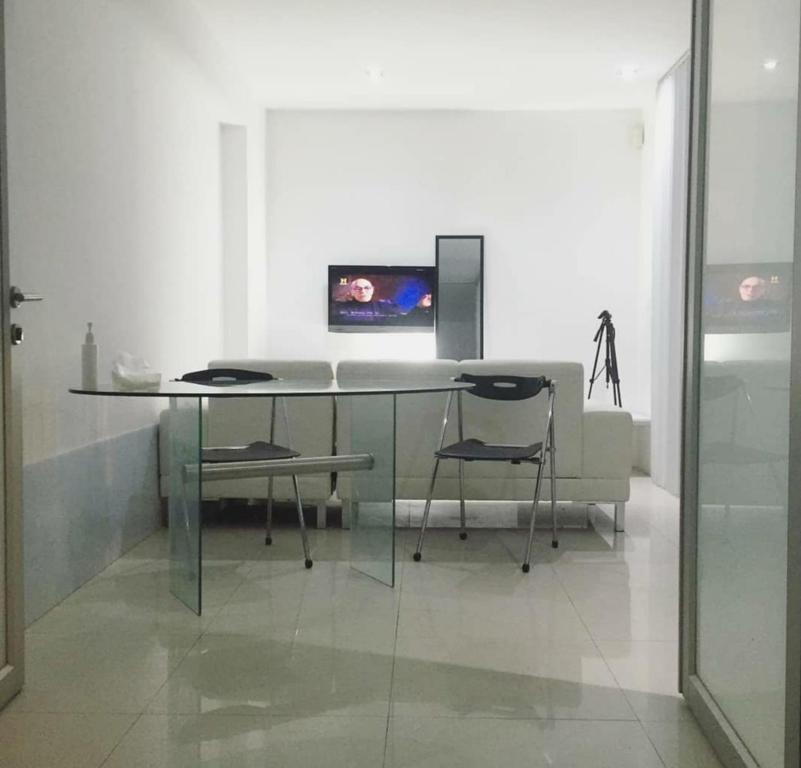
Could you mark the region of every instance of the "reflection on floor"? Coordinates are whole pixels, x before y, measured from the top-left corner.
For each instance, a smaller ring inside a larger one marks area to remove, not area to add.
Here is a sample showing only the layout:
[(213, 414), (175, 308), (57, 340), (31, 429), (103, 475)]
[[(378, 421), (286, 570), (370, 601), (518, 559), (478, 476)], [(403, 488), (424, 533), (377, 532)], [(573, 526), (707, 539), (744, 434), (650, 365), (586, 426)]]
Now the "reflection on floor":
[(422, 563), (411, 562), (415, 531), (398, 531), (399, 586), (393, 591), (349, 569), (349, 533), (337, 529), (311, 531), (316, 565), (310, 572), (303, 568), (297, 531), (278, 530), (269, 549), (255, 529), (212, 528), (205, 539), (205, 615), (197, 619), (167, 593), (165, 534), (155, 534), (38, 621), (27, 632), (27, 688), (0, 717), (0, 764), (9, 767), (110, 768), (171, 766), (379, 767), (428, 766), (435, 768), (509, 765), (604, 768), (702, 767), (719, 765), (677, 692), (678, 515), (676, 501), (643, 478), (635, 479), (625, 535), (614, 536), (608, 517), (599, 513), (590, 529), (563, 532), (561, 549), (554, 551), (543, 533), (530, 575), (521, 574), (518, 561), (525, 537), (524, 531), (476, 530), (462, 543), (453, 530), (430, 530)]

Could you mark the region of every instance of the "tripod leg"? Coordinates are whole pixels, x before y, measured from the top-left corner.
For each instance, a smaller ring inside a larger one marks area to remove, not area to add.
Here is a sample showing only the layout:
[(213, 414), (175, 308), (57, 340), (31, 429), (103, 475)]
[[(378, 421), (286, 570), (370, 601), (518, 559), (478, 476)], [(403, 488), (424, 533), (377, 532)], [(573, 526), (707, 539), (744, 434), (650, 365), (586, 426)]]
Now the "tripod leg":
[(611, 340), (611, 355), (612, 375), (614, 402), (615, 405), (622, 408), (622, 398), (620, 390), (620, 381), (619, 374), (614, 335)]
[(597, 367), (601, 348), (603, 332), (603, 327), (597, 332), (597, 344), (593, 367), (589, 382), (588, 400), (591, 398), (593, 386), (597, 377)]

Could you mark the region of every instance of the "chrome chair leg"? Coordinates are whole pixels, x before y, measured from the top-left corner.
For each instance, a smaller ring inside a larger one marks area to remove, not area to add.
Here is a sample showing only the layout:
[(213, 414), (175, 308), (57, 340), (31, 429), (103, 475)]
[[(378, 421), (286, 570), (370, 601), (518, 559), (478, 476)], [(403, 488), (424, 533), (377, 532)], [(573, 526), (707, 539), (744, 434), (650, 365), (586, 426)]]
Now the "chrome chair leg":
[(298, 483), (297, 476), (293, 475), (292, 477), (296, 500), (299, 524), (300, 528), (304, 553), (305, 559), (305, 567), (308, 569), (312, 567), (313, 562), (310, 556), (307, 532), (304, 517)]
[(459, 479), (460, 501), (460, 529), (459, 538), (463, 540), (467, 539), (466, 522), (465, 502), (464, 493), (464, 461), (459, 459)]
[(531, 551), (534, 535), (536, 512), (539, 501), (542, 475), (543, 471), (544, 460), (538, 463), (538, 466), (534, 497), (532, 506), (530, 527), (524, 561), (522, 567), (523, 573), (528, 573), (530, 569), (530, 563)]
[(424, 510), (417, 546), (413, 559), (418, 562), (421, 560), (421, 554), (424, 538), (429, 516), (431, 503), (440, 459), (438, 457), (435, 462), (429, 489)]
[(556, 496), (555, 469), (555, 458), (553, 449), (550, 454), (550, 481), (551, 503), (552, 525), (552, 547), (557, 549), (559, 544), (557, 530)]
[(265, 545), (272, 545), (272, 529), (273, 507), (273, 481), (274, 479), (271, 475), (268, 480), (267, 514), (266, 517)]

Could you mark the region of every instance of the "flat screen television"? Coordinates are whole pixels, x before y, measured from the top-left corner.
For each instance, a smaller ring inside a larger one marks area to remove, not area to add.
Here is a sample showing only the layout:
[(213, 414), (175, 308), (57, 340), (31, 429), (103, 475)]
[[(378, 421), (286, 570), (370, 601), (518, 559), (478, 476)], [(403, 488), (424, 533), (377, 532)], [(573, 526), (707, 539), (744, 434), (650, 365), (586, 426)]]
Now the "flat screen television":
[(329, 331), (348, 332), (433, 332), (435, 328), (437, 297), (436, 267), (330, 265), (328, 269), (328, 307)]
[(761, 263), (709, 265), (704, 269), (703, 310), (703, 328), (705, 333), (713, 334), (785, 332), (789, 330), (791, 318), (792, 263)]

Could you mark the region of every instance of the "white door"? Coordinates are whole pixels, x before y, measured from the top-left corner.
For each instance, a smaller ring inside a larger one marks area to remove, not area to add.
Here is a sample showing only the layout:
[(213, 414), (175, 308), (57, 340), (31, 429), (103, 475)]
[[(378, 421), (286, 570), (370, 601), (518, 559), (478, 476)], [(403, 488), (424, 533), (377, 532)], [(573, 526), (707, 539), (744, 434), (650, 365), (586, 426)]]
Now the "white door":
[[(21, 689), (24, 678), (24, 615), (23, 606), (21, 432), (20, 418), (21, 408), (16, 388), (12, 382), (12, 335), (18, 344), (21, 340), (22, 329), (12, 324), (11, 311), (21, 315), (20, 310), (12, 310), (11, 303), (12, 292), (9, 279), (5, 79), (4, 2), (0, 0), (0, 463), (0, 707), (4, 706)], [(15, 304), (29, 298), (20, 295)]]

